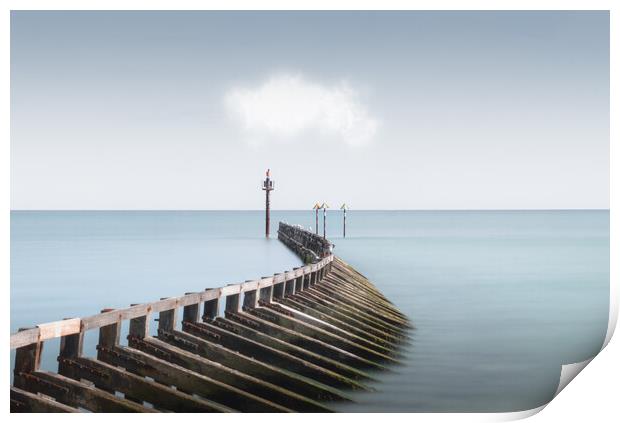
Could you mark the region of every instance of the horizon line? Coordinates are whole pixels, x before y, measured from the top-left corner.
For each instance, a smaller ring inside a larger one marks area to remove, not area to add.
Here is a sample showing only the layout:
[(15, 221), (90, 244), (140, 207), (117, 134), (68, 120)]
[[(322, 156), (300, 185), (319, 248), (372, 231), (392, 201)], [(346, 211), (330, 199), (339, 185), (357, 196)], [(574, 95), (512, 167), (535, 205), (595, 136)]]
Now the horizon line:
[[(266, 209), (11, 209), (8, 211), (25, 212), (93, 212), (264, 212)], [(610, 211), (609, 207), (607, 208), (525, 208), (521, 209), (507, 208), (456, 209), (424, 209), (347, 209), (348, 212), (354, 211), (371, 212), (429, 212), (474, 211)], [(271, 209), (272, 212), (281, 212), (302, 211), (313, 212), (314, 209)], [(331, 211), (340, 211), (340, 208), (335, 208)]]

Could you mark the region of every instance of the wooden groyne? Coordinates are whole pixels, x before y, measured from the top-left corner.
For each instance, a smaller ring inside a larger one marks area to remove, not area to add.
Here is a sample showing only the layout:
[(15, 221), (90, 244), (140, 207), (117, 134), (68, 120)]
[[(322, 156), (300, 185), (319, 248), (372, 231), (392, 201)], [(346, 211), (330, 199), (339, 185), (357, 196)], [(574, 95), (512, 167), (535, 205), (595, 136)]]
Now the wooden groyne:
[[(278, 238), (304, 260), (305, 266), (263, 278), (115, 310), (107, 309), (96, 315), (42, 324), (11, 335), (11, 349), (15, 349), (14, 383), (10, 390), (10, 407), (12, 412), (283, 412), (329, 412), (329, 401), (350, 401), (348, 390), (369, 390), (370, 372), (399, 362), (399, 345), (407, 340), (408, 319), (361, 274), (332, 254), (333, 245), (326, 240), (299, 227), (279, 223)], [(44, 342), (59, 337), (58, 372), (42, 371), (40, 364)], [(99, 331), (96, 358), (83, 355), (84, 334), (91, 330)], [(120, 343), (121, 324), (128, 319), (129, 327), (126, 346)], [(157, 335), (152, 337), (149, 326), (153, 316), (157, 317)]]

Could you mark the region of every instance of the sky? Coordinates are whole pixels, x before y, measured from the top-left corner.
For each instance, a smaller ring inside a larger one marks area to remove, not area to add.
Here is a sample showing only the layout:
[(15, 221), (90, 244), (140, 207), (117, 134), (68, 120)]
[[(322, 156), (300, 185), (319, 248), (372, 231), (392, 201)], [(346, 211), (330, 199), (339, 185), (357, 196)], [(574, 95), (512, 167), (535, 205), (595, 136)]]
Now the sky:
[(265, 205), (261, 184), (268, 167), (276, 184), (270, 200), (274, 209), (310, 209), (318, 200), (337, 207), (344, 202), (352, 209), (568, 209), (609, 208), (609, 14), (605, 12), (178, 12), (46, 12), (12, 11), (11, 16), (11, 209), (260, 209)]

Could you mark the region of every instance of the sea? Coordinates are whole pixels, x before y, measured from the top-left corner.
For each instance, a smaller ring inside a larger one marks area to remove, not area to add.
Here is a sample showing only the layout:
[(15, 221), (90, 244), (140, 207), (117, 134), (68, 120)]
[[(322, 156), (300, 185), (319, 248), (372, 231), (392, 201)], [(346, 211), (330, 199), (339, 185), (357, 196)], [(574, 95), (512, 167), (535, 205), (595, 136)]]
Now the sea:
[[(412, 321), (411, 342), (402, 350), (402, 363), (374, 375), (373, 392), (351, 393), (354, 402), (330, 404), (338, 412), (505, 412), (532, 409), (552, 400), (557, 388), (562, 365), (586, 360), (599, 353), (606, 335), (609, 311), (609, 211), (347, 211), (346, 238), (343, 238), (343, 212), (329, 210), (326, 221), (327, 237), (336, 245), (333, 252), (366, 276)], [(264, 211), (11, 211), (10, 332), (45, 322), (97, 314), (102, 308), (117, 308), (270, 275), (301, 265), (300, 260), (276, 239), (278, 220), (316, 230), (315, 213), (311, 211), (272, 211), (271, 239), (264, 239)], [(43, 369), (57, 370), (58, 341), (45, 342), (42, 364)], [(94, 356), (97, 334), (88, 332), (85, 338), (85, 354)], [(318, 224), (323, 233), (323, 213)]]

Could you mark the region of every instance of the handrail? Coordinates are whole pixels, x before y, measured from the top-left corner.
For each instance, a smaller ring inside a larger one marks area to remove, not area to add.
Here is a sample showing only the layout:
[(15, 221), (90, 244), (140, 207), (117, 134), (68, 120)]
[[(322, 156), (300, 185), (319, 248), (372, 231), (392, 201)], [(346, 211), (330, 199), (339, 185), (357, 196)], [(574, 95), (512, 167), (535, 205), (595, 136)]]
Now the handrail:
[(89, 330), (96, 329), (122, 321), (145, 316), (155, 312), (160, 312), (208, 301), (276, 285), (318, 271), (333, 261), (334, 257), (330, 254), (316, 263), (310, 264), (268, 277), (225, 286), (217, 288), (209, 288), (201, 292), (192, 293), (148, 303), (135, 305), (122, 309), (117, 309), (82, 318), (74, 318), (40, 324), (33, 328), (27, 329), (11, 334), (10, 341), (10, 348), (15, 349), (39, 342), (52, 339), (75, 334)]

